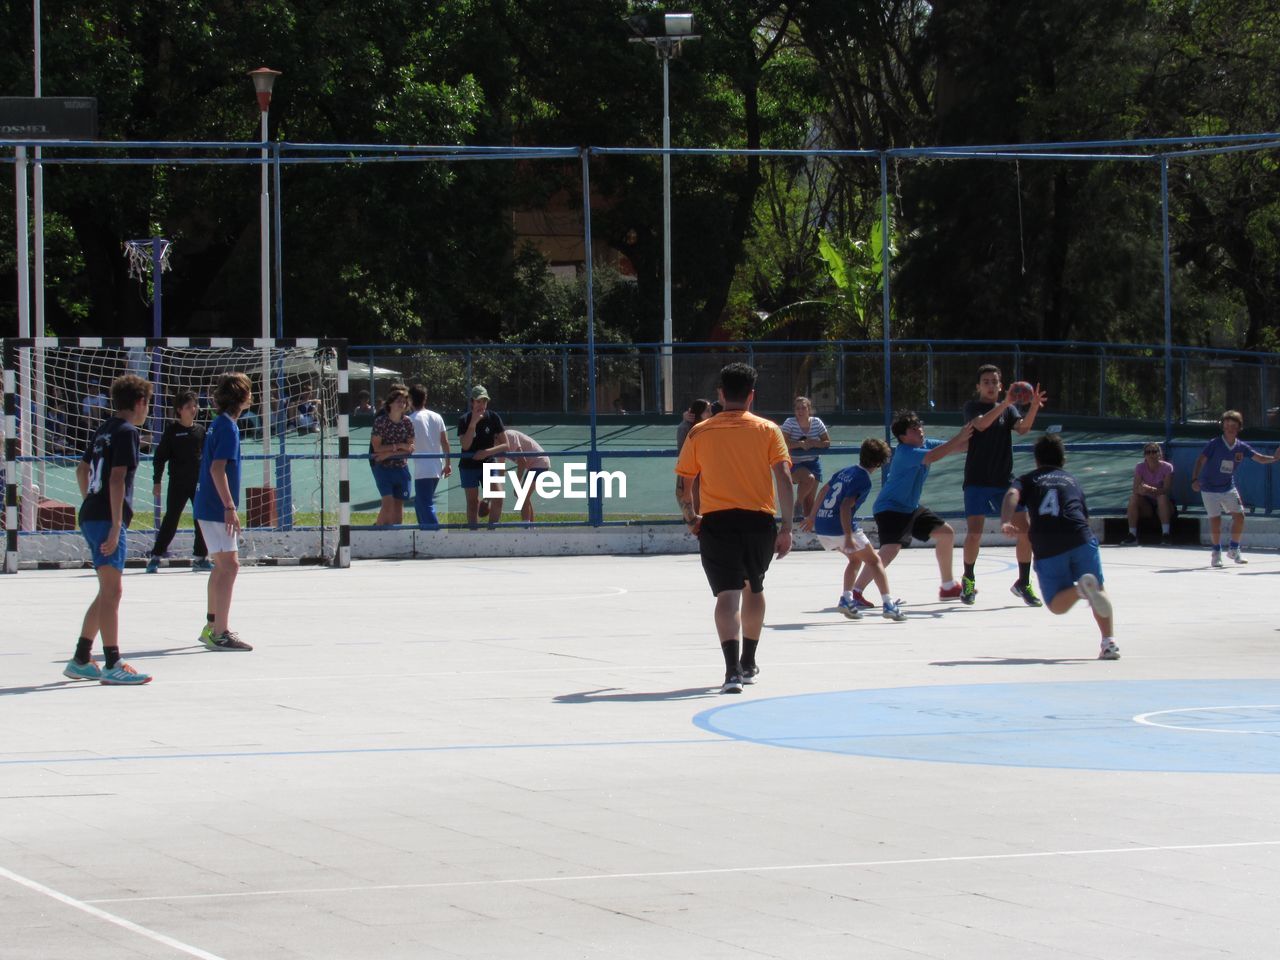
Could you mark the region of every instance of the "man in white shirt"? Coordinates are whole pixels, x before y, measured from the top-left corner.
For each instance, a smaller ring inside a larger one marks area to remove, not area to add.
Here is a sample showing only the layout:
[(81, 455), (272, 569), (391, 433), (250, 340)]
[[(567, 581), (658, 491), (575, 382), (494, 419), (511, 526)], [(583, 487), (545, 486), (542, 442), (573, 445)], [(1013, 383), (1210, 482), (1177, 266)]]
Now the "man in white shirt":
[(413, 465), (415, 485), (415, 507), (419, 529), (438, 529), (439, 522), (434, 505), (435, 492), (441, 477), (448, 477), (452, 472), (450, 459), (451, 449), (443, 418), (437, 413), (426, 408), (427, 390), (421, 383), (415, 383), (408, 388), (413, 411), (410, 417), (415, 435)]

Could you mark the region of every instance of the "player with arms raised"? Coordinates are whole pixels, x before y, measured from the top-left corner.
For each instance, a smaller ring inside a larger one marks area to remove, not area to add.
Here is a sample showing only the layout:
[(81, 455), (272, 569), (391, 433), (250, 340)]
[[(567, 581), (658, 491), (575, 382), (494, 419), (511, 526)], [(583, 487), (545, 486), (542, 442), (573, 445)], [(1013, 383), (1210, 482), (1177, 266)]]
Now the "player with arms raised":
[[(1002, 375), (998, 366), (986, 364), (978, 368), (977, 397), (965, 403), (962, 418), (975, 429), (969, 441), (964, 469), (963, 490), (967, 529), (963, 545), (962, 604), (974, 605), (977, 594), (975, 570), (986, 516), (999, 516), (1003, 499), (1013, 476), (1012, 434), (1024, 435), (1029, 432), (1046, 397), (1042, 391), (1023, 382), (1012, 384), (1001, 401)], [(1034, 608), (1043, 605), (1030, 583), (1032, 549), (1027, 534), (1026, 511), (1019, 511), (1013, 519), (1017, 530), (1015, 552), (1019, 570), (1018, 580), (1009, 588), (1012, 593)], [(1021, 413), (1015, 404), (1025, 404), (1025, 413)]]
[(1063, 615), (1080, 599), (1085, 599), (1091, 607), (1101, 635), (1099, 659), (1118, 660), (1121, 654), (1113, 636), (1112, 605), (1102, 586), (1103, 578), (1098, 542), (1089, 525), (1085, 495), (1074, 478), (1064, 468), (1066, 451), (1058, 434), (1045, 434), (1034, 445), (1035, 470), (1015, 479), (1005, 495), (1001, 510), (1002, 530), (1006, 535), (1015, 536), (1019, 528), (1013, 523), (1018, 504), (1025, 504), (1030, 522), (1029, 535), (1037, 578), (1050, 612)]

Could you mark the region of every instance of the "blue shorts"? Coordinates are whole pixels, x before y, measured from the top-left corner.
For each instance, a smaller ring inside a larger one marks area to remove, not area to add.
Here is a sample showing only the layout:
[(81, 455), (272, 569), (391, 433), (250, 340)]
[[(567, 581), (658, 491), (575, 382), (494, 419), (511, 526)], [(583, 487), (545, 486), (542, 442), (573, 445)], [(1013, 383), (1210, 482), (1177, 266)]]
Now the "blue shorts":
[(412, 485), (412, 479), (408, 467), (387, 467), (375, 464), (372, 467), (373, 476), (380, 496), (393, 498), (404, 501), (409, 499)]
[(1092, 573), (1101, 585), (1104, 581), (1097, 539), (1081, 545), (1065, 553), (1048, 558), (1034, 560), (1034, 568), (1043, 598), (1046, 603), (1063, 590), (1073, 588), (1083, 574)]
[(794, 462), (792, 467), (793, 473), (797, 469), (803, 468), (809, 471), (818, 483), (821, 484), (823, 480), (823, 472), (820, 460), (815, 459), (811, 461)]
[[(1002, 503), (1009, 486), (967, 486), (963, 488), (965, 516), (1000, 516)], [(1015, 512), (1026, 512), (1026, 505), (1020, 501)]]
[(481, 486), (481, 482), (483, 477), (483, 469), (464, 469), (460, 467), (456, 472), (461, 489), (477, 489)]
[(123, 571), (126, 557), (126, 529), (121, 527), (117, 548), (110, 556), (104, 556), (101, 552), (101, 547), (110, 534), (111, 526), (110, 521), (82, 521), (79, 527), (90, 549), (91, 561), (94, 569), (104, 566), (110, 566)]

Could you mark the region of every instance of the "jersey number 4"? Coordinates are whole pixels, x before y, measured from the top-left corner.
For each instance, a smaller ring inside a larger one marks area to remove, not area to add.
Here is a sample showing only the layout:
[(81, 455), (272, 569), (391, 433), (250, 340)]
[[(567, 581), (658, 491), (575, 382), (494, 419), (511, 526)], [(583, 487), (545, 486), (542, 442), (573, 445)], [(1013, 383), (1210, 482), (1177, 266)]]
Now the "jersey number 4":
[(1059, 516), (1061, 511), (1059, 500), (1058, 490), (1052, 488), (1047, 490), (1044, 497), (1041, 502), (1037, 511), (1038, 515), (1043, 516)]

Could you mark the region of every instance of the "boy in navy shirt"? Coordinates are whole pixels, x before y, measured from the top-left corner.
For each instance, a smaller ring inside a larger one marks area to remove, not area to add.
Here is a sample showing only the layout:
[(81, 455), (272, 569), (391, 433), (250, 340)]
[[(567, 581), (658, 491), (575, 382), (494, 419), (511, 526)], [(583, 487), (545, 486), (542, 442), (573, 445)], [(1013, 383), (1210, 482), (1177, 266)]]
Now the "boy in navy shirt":
[(1211, 562), (1213, 567), (1222, 567), (1221, 513), (1229, 513), (1232, 518), (1230, 539), (1227, 545), (1228, 556), (1237, 564), (1248, 563), (1240, 554), (1240, 543), (1245, 521), (1242, 501), (1234, 478), (1240, 464), (1248, 457), (1261, 464), (1275, 463), (1280, 457), (1263, 455), (1237, 437), (1243, 427), (1243, 417), (1237, 410), (1227, 410), (1222, 417), (1222, 435), (1211, 440), (1203, 449), (1196, 461), (1192, 473), (1192, 490), (1200, 492), (1210, 522)]
[[(190, 390), (177, 393), (173, 401), (174, 419), (167, 423), (153, 457), (153, 496), (158, 502), (165, 467), (169, 467), (170, 476), (165, 512), (152, 549), (146, 572), (157, 573), (162, 559), (174, 537), (182, 514), (188, 502), (193, 502), (198, 481), (205, 430), (195, 420), (198, 410), (196, 394)], [(193, 571), (212, 569), (198, 521), (195, 525)]]
[(823, 486), (801, 528), (813, 531), (826, 549), (840, 552), (848, 559), (843, 578), (843, 592), (838, 604), (838, 610), (850, 619), (861, 619), (863, 615), (854, 597), (853, 585), (861, 564), (867, 565), (883, 599), (883, 618), (898, 622), (906, 619), (897, 603), (890, 597), (887, 576), (879, 557), (855, 519), (855, 514), (872, 489), (871, 471), (880, 468), (890, 458), (890, 449), (883, 440), (868, 438), (861, 445), (858, 465), (849, 466), (839, 471)]
[(1064, 470), (1065, 452), (1061, 437), (1056, 434), (1045, 434), (1034, 445), (1035, 470), (1015, 479), (1004, 497), (1001, 510), (1002, 530), (1008, 536), (1016, 536), (1018, 527), (1013, 521), (1019, 504), (1024, 504), (1030, 521), (1029, 535), (1034, 558), (1034, 567), (1044, 600), (1052, 614), (1064, 614), (1080, 599), (1085, 599), (1091, 607), (1101, 635), (1099, 659), (1118, 660), (1121, 654), (1113, 636), (1112, 606), (1104, 590), (1098, 543), (1090, 527), (1085, 496), (1075, 479)]
[[(98, 680), (103, 685), (140, 685), (150, 682), (152, 676), (139, 673), (120, 659), (118, 632), (119, 607), (122, 594), (122, 576), (127, 552), (125, 532), (132, 519), (133, 480), (139, 462), (140, 436), (138, 428), (146, 422), (152, 391), (151, 384), (138, 376), (126, 375), (116, 379), (110, 388), (114, 414), (99, 425), (75, 472), (83, 499), (79, 515), (79, 526), (90, 550), (91, 560), (98, 578), (98, 594), (87, 609), (73, 659), (68, 661), (62, 673), (70, 679)], [(93, 662), (91, 652), (94, 639), (101, 633), (105, 661), (101, 669)]]

